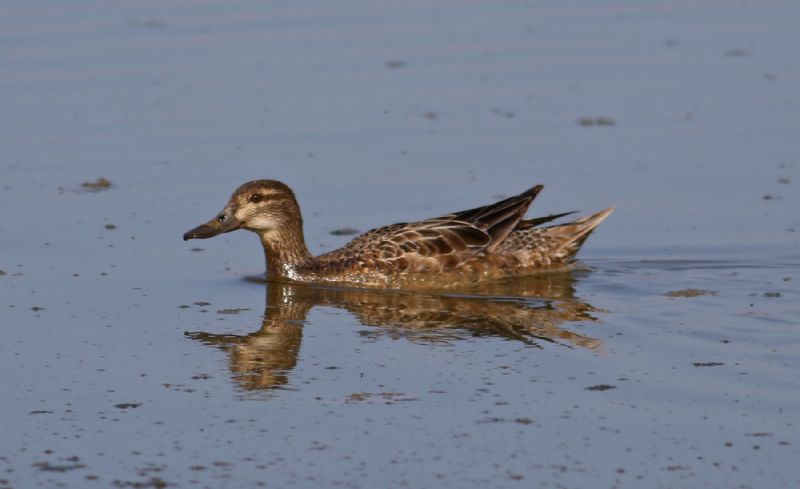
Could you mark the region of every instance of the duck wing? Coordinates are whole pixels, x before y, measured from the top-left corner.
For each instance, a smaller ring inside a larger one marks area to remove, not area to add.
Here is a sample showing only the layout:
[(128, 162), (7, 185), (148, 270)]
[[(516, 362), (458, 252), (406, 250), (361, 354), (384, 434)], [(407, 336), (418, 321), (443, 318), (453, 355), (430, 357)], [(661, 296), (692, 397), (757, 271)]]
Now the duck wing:
[(490, 240), (483, 251), (490, 253), (513, 231), (520, 222), (533, 200), (543, 188), (542, 184), (538, 185), (516, 196), (511, 197), (492, 204), (439, 217), (433, 220), (447, 220), (459, 223), (463, 223), (470, 227), (481, 230), (489, 236)]
[(449, 270), (455, 268), (479, 255), (491, 253), (502, 243), (515, 228), (538, 193), (544, 186), (538, 185), (520, 194), (489, 205), (411, 223), (400, 223), (370, 231), (358, 237), (342, 249), (320, 257), (324, 260), (348, 258), (359, 262), (362, 266), (413, 272), (433, 272)]
[(539, 226), (546, 223), (553, 221), (565, 216), (577, 213), (579, 211), (571, 211), (557, 214), (553, 214), (546, 216), (536, 218), (526, 219), (520, 220), (514, 230), (515, 231), (528, 229)]

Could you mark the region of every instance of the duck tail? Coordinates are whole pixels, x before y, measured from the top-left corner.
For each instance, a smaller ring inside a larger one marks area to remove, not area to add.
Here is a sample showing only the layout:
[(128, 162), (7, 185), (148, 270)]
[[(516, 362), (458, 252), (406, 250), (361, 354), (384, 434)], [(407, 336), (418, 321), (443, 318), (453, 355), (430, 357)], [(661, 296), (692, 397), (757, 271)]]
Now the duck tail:
[(565, 263), (572, 261), (579, 250), (588, 237), (596, 228), (601, 223), (615, 210), (612, 206), (609, 208), (569, 223), (561, 224), (547, 227), (542, 229), (546, 236), (552, 239), (555, 245), (550, 253), (552, 257), (560, 260)]

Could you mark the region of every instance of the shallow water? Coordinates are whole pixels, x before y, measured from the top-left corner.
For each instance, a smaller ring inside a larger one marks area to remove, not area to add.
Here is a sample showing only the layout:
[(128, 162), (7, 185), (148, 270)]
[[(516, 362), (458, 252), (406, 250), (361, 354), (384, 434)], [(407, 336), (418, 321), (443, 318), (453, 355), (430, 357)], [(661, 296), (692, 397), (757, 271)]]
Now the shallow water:
[[(4, 335), (0, 348), (0, 489), (36, 487), (401, 487), (797, 487), (800, 408), (800, 144), (797, 140), (800, 7), (789, 1), (681, 6), (668, 2), (569, 2), (526, 4), (508, 2), (370, 3), (157, 2), (42, 2), (7, 2), (0, 22), (0, 321)], [(242, 231), (203, 242), (181, 242), (181, 233), (214, 215), (237, 185), (252, 178), (281, 178), (299, 194), (311, 251), (325, 252), (349, 240), (330, 231), (371, 227), (473, 207), (543, 182), (532, 214), (619, 207), (587, 242), (581, 256), (588, 269), (515, 280), (454, 294), (371, 291), (268, 284), (257, 278), (264, 261), (256, 239)], [(83, 187), (103, 176), (112, 186)]]

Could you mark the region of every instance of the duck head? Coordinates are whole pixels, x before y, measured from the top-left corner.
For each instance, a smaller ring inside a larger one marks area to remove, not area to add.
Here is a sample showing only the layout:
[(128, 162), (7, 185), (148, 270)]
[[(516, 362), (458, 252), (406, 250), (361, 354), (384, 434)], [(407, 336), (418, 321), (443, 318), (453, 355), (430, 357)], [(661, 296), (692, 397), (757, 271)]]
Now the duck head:
[(190, 230), (183, 235), (184, 240), (209, 238), (239, 229), (244, 229), (254, 232), (264, 239), (274, 236), (278, 238), (285, 230), (302, 229), (302, 221), (298, 204), (292, 190), (281, 182), (273, 180), (257, 180), (243, 184), (233, 193), (224, 209), (213, 219)]

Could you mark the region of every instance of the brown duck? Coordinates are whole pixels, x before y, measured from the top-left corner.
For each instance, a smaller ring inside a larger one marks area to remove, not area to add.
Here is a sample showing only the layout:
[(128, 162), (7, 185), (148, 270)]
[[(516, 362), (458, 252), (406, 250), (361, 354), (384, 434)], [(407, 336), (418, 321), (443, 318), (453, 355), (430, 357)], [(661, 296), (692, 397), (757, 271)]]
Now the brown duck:
[(317, 256), (310, 255), (304, 240), (301, 212), (293, 192), (287, 185), (275, 180), (256, 180), (242, 185), (233, 194), (222, 212), (210, 221), (184, 233), (183, 240), (208, 238), (241, 228), (258, 233), (265, 252), (268, 279), (307, 283), (322, 283), (381, 288), (452, 288), (487, 280), (524, 275), (567, 267), (575, 261), (575, 255), (588, 236), (614, 210), (610, 208), (566, 224), (540, 226), (571, 213), (523, 219), (530, 204), (544, 186), (538, 185), (520, 194), (489, 205), (421, 221), (395, 224), (371, 230), (357, 237), (340, 249)]

